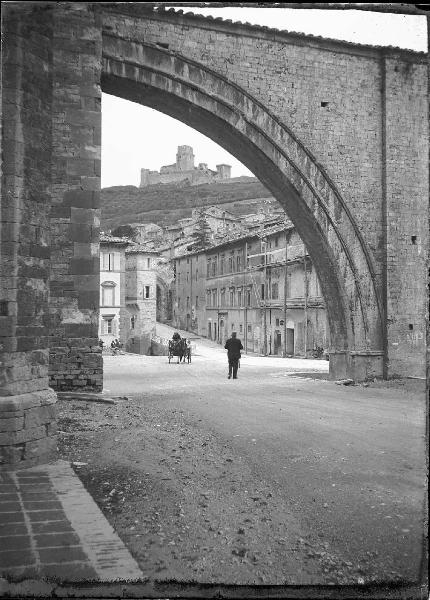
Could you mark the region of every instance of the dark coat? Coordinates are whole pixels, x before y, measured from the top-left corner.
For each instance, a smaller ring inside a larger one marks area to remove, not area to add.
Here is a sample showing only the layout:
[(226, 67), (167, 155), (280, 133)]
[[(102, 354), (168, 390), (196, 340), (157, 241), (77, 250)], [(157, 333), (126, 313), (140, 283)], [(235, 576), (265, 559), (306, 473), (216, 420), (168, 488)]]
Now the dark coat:
[(244, 349), (243, 348), (241, 341), (237, 338), (229, 338), (226, 342), (225, 347), (228, 351), (228, 358), (231, 359), (239, 359), (241, 356), (240, 350)]

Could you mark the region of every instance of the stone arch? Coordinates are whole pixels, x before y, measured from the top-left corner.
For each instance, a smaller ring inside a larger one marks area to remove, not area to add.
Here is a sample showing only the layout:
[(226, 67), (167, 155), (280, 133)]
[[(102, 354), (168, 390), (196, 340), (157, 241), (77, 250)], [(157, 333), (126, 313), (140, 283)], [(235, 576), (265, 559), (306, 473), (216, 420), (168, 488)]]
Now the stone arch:
[(194, 61), (155, 45), (136, 40), (125, 39), (103, 33), (102, 91), (154, 108), (183, 122), (204, 134), (223, 147), (249, 168), (283, 206), (307, 247), (318, 274), (326, 304), (331, 337), (330, 368), (335, 377), (350, 375), (359, 377), (382, 374), (383, 352), (383, 310), (371, 254), (345, 200), (316, 158), (300, 141), (289, 128), (246, 91), (222, 76)]

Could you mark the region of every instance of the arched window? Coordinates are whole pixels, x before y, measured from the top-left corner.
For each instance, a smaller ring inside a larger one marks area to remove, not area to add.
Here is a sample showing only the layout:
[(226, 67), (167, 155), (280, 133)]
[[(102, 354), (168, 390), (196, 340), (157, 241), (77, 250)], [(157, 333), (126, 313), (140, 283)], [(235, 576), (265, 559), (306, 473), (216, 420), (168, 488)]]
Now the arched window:
[(115, 291), (116, 283), (112, 281), (105, 281), (101, 284), (102, 290), (102, 306), (106, 307), (109, 306), (115, 306)]

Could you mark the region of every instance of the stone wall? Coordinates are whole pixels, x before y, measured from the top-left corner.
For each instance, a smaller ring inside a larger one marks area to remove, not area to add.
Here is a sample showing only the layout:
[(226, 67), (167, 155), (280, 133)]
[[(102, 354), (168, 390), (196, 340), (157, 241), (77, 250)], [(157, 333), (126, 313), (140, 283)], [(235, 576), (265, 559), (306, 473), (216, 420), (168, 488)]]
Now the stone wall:
[(101, 111), (100, 69), (101, 45), (100, 17), (88, 3), (63, 3), (56, 5), (54, 11), (53, 68), (54, 84), (52, 114), (52, 193), (51, 227), (52, 237), (50, 289), (50, 305), (51, 321), (50, 340), (51, 358), (50, 381), (53, 387), (60, 390), (77, 389), (102, 390), (102, 358), (98, 341), (99, 272), (99, 234)]
[(43, 7), (33, 10), (21, 2), (20, 6), (3, 5), (2, 30), (2, 167), (0, 319), (0, 468), (23, 468), (48, 459), (56, 447), (55, 408), (56, 395), (48, 386), (49, 265), (50, 253), (50, 238), (49, 215), (51, 204), (51, 121), (53, 74), (52, 69), (52, 20), (50, 11)]
[(390, 375), (407, 375), (424, 377), (426, 350), (426, 322), (428, 318), (428, 290), (427, 286), (428, 252), (428, 157), (429, 153), (428, 138), (424, 134), (428, 125), (427, 65), (400, 61), (390, 55), (383, 59), (381, 67), (384, 73), (385, 98), (384, 115), (384, 162), (386, 166), (384, 174), (384, 199), (386, 238), (386, 275), (388, 371)]

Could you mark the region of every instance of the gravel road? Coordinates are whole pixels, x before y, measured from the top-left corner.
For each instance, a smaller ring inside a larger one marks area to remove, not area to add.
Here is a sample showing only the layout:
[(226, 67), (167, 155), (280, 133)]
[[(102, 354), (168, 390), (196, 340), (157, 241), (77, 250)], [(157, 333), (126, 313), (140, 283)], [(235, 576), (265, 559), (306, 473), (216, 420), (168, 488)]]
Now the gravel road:
[(76, 471), (150, 580), (245, 584), (358, 584), (385, 581), (417, 581), (421, 564), (425, 475), (424, 433), (425, 417), (424, 394), (417, 388), (398, 385), (340, 386), (327, 380), (327, 362), (244, 356), (237, 381), (227, 380), (225, 351), (210, 342), (197, 340), (192, 364), (168, 364), (166, 357), (127, 355), (105, 358), (105, 397), (115, 399), (115, 404), (73, 400), (59, 401), (60, 456), (74, 462)]

